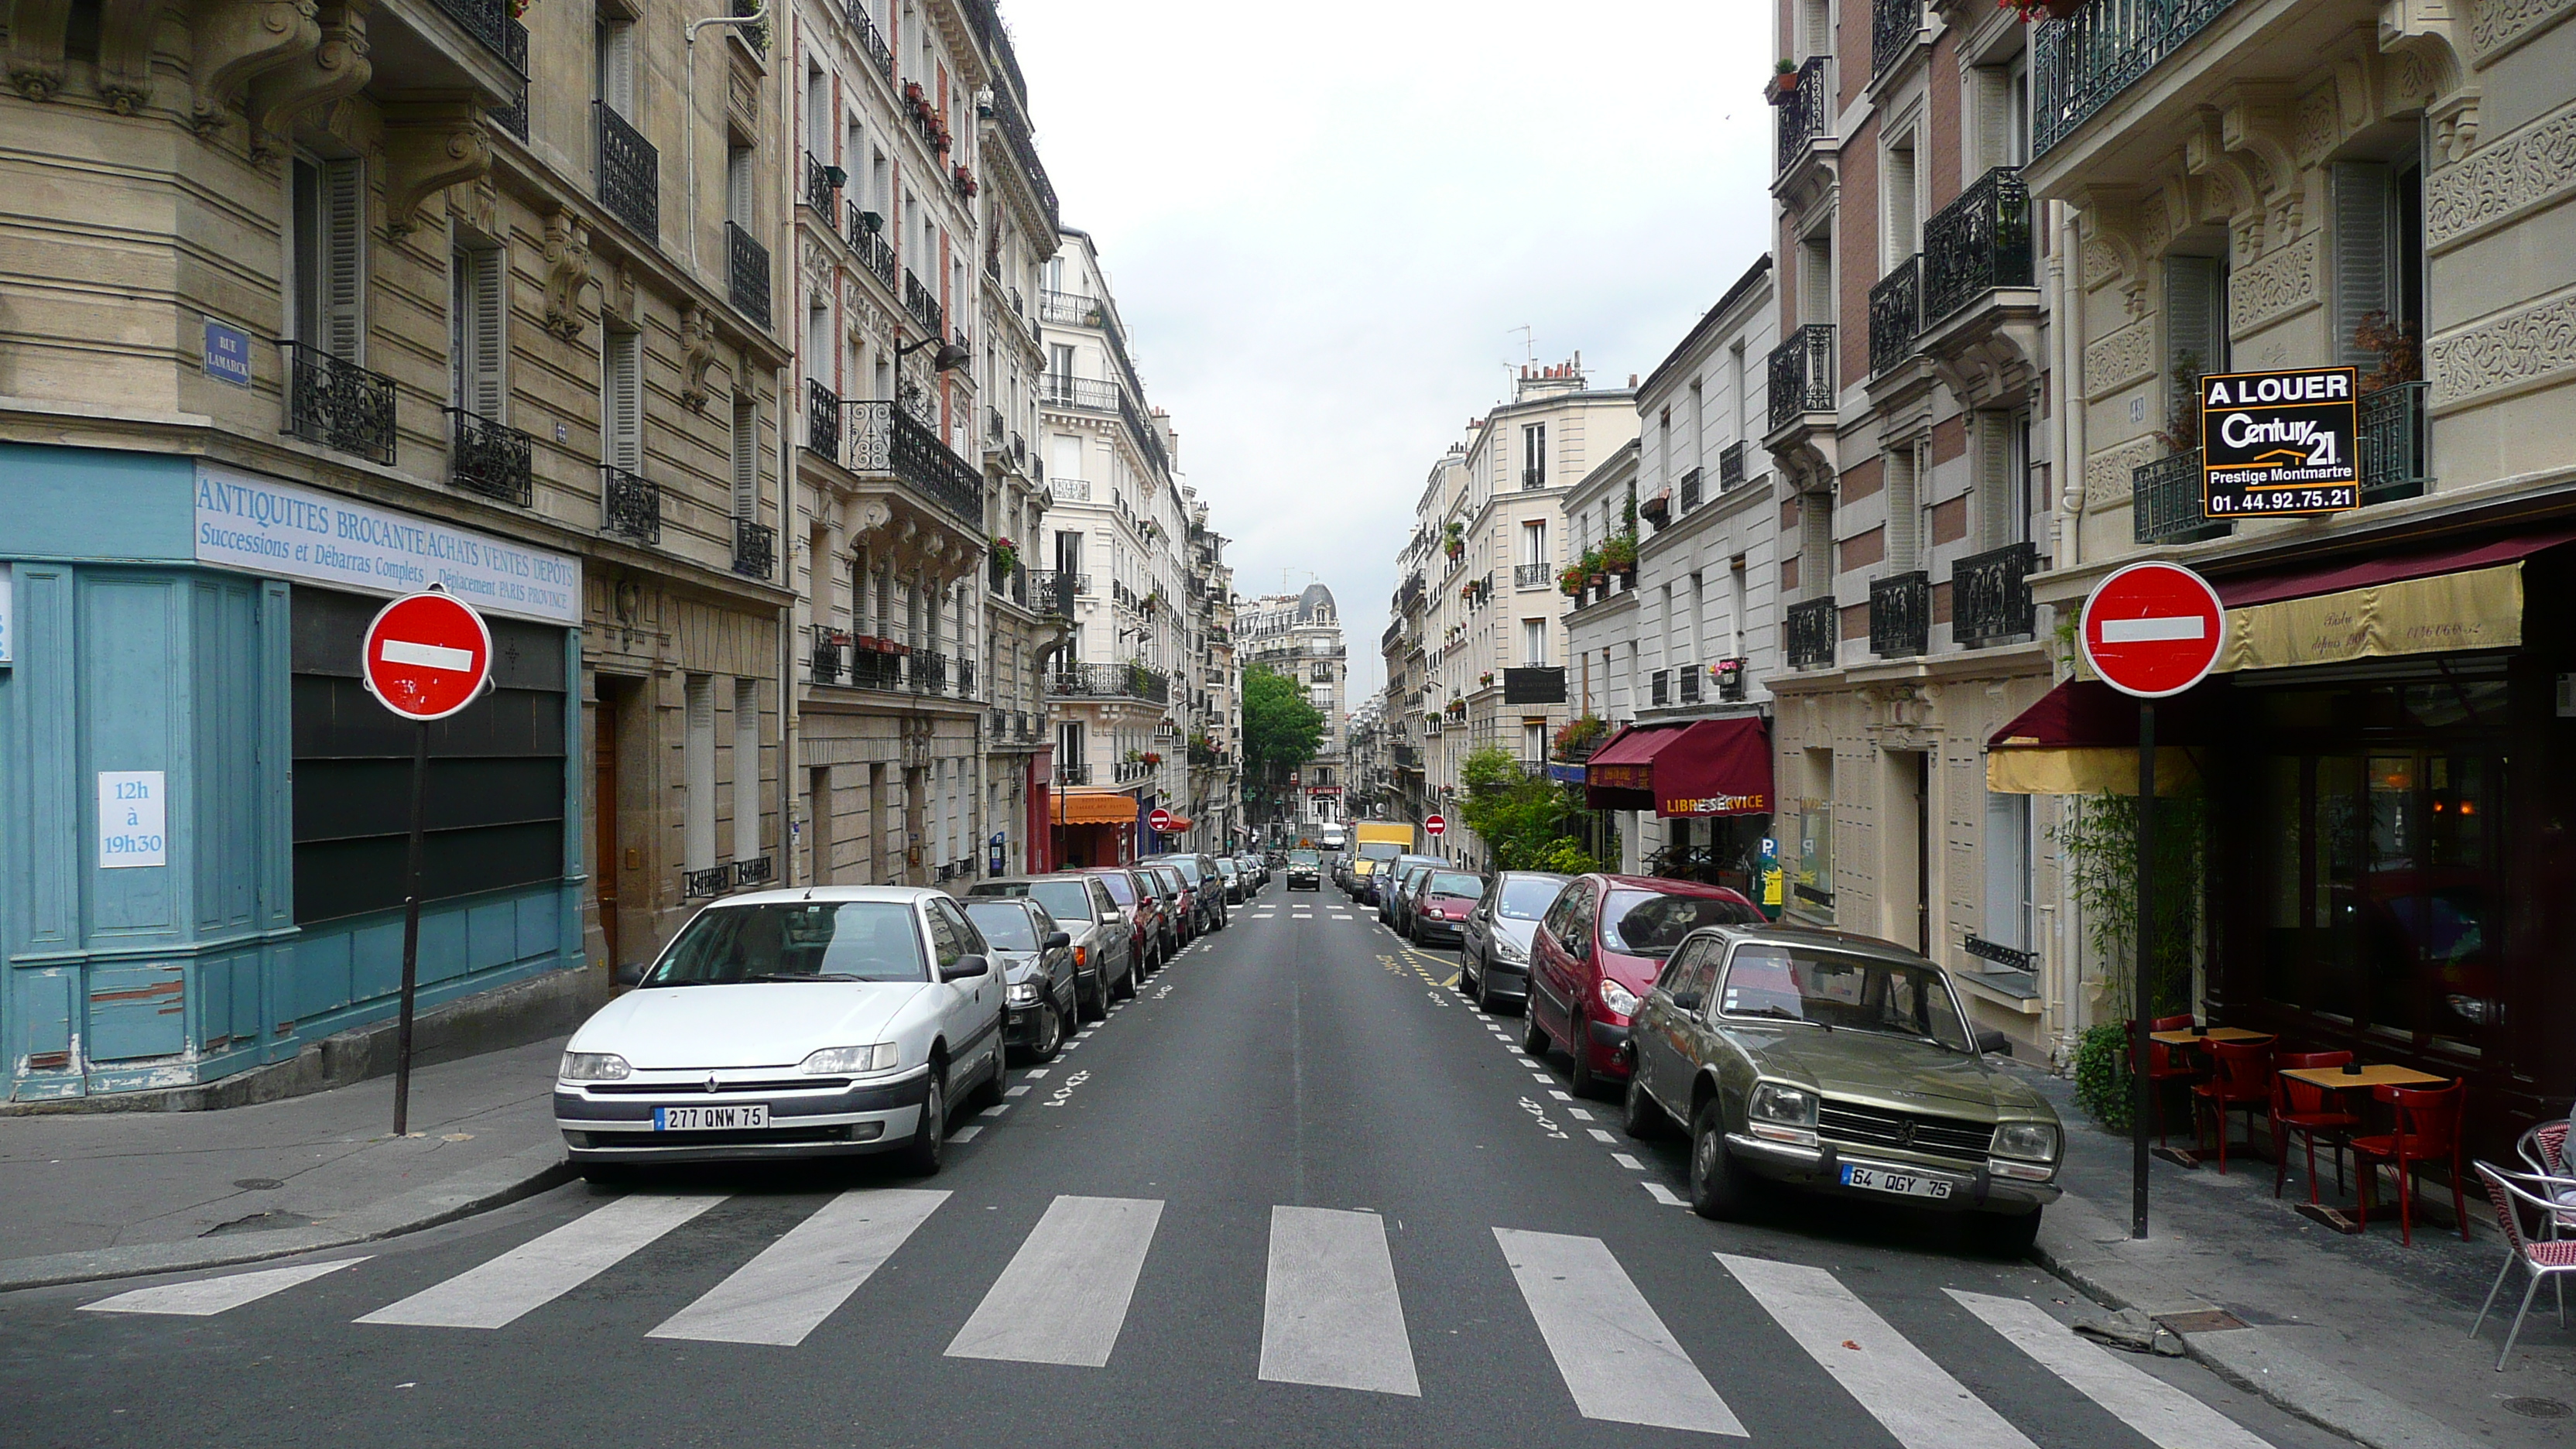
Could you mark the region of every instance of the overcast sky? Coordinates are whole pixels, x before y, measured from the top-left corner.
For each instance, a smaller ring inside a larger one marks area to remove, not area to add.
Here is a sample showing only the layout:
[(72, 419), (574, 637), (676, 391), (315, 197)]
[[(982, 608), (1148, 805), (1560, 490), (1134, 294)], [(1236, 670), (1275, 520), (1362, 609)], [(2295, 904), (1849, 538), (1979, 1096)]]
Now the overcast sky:
[(1596, 0), (1583, 6), (1500, 0), (1379, 0), (1284, 7), (1213, 0), (1003, 0), (1031, 92), (1032, 120), (1067, 223), (1096, 237), (1153, 404), (1174, 414), (1187, 481), (1208, 499), (1244, 597), (1325, 582), (1342, 608), (1355, 702), (1384, 681), (1378, 646), (1413, 505), (1434, 460), (1509, 389), (1506, 366), (1525, 359), (1524, 325), (1543, 364), (1580, 352), (1596, 385), (1647, 373), (1767, 244), (1770, 114), (1758, 92), (1769, 72), (1769, 6), (1750, 0)]

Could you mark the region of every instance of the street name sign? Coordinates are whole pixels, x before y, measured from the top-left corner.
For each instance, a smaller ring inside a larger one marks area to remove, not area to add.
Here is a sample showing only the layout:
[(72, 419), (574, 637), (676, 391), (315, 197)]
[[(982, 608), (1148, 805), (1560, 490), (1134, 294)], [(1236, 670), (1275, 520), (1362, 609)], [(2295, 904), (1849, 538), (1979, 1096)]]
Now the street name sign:
[(451, 716), (475, 701), (489, 680), (493, 644), (487, 624), (473, 607), (442, 592), (425, 592), (400, 597), (380, 610), (364, 635), (363, 675), (367, 689), (387, 708), (408, 721), (425, 723)]
[(2084, 606), (2078, 637), (2085, 660), (2099, 678), (2124, 693), (2149, 700), (2177, 694), (2199, 682), (2214, 666), (2223, 637), (2224, 613), (2215, 590), (2193, 570), (2169, 563), (2147, 562), (2121, 567), (2098, 584)]
[(2358, 373), (2352, 366), (2209, 375), (2199, 380), (2205, 518), (2222, 519), (2249, 516), (2303, 516), (2346, 511), (2360, 506), (2358, 443)]
[(1425, 819), (1424, 828), (1429, 835), (1436, 837), (1443, 835), (1446, 829), (1446, 822), (1444, 817), (1438, 814), (1432, 814)]

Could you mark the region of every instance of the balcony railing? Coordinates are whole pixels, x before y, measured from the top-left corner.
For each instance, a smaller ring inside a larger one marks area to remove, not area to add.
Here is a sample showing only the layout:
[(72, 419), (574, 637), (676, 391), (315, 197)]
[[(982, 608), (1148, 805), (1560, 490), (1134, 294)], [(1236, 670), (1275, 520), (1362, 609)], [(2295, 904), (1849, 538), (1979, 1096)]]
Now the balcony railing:
[(1103, 325), (1104, 314), (1098, 301), (1088, 296), (1054, 289), (1043, 289), (1040, 294), (1040, 315), (1043, 322), (1075, 326), (1098, 327)]
[[(520, 21), (505, 16), (502, 49), (503, 58), (524, 78), (528, 72), (528, 53), (529, 31)], [(516, 101), (512, 105), (489, 112), (493, 120), (523, 143), (529, 139), (528, 100), (527, 87), (523, 85)]]
[(532, 499), (533, 436), (453, 406), (445, 410), (450, 423), (450, 481), (453, 486), (520, 507), (529, 507)]
[(844, 670), (844, 650), (818, 629), (810, 653), (810, 680), (817, 685), (838, 685)]
[(2036, 284), (2030, 197), (2016, 167), (1998, 167), (1987, 172), (1930, 220), (1925, 229), (1922, 322), (1927, 329), (1962, 311), (1988, 293), (2003, 288), (2029, 288)]
[(942, 693), (946, 691), (949, 673), (947, 656), (937, 651), (915, 650), (906, 656), (908, 685), (913, 693)]
[(903, 274), (903, 304), (907, 313), (923, 330), (934, 337), (944, 335), (944, 312), (935, 289), (924, 285), (908, 267)]
[(764, 327), (770, 325), (772, 313), (772, 274), (770, 252), (741, 225), (727, 221), (729, 295), (733, 305)]
[(525, 75), (526, 52), (522, 48), (513, 56), (506, 27), (511, 22), (509, 0), (436, 0), (437, 7), (477, 40), (507, 61)]
[(659, 486), (629, 471), (603, 464), (601, 470), (603, 531), (644, 544), (658, 544), (661, 530)]
[(1514, 566), (1513, 578), (1515, 590), (1544, 589), (1552, 583), (1549, 566), (1541, 563), (1523, 563)]
[(900, 270), (894, 248), (883, 232), (882, 217), (875, 226), (868, 225), (868, 219), (877, 215), (860, 207), (854, 201), (847, 206), (849, 237), (863, 264), (892, 292), (899, 288)]
[(2065, 21), (2040, 23), (2033, 27), (2034, 154), (2046, 153), (2106, 104), (2177, 51), (2236, 0), (2092, 0)]
[(1072, 618), (1074, 610), (1074, 598), (1087, 587), (1087, 579), (1075, 573), (1041, 569), (1030, 574), (1030, 585), (1035, 607), (1041, 615), (1059, 618)]
[(1169, 682), (1166, 674), (1137, 663), (1083, 663), (1058, 668), (1051, 676), (1050, 693), (1058, 696), (1132, 698), (1162, 705), (1169, 702)]
[(1546, 486), (1546, 470), (1543, 466), (1525, 467), (1522, 471), (1522, 489), (1525, 491), (1541, 489)]
[(1695, 665), (1675, 670), (1675, 678), (1678, 703), (1686, 706), (1702, 703), (1703, 671)]
[(1047, 481), (1048, 496), (1055, 502), (1087, 503), (1092, 501), (1092, 490), (1088, 480), (1077, 478), (1058, 478)]
[(1869, 344), (1872, 375), (1877, 376), (1894, 369), (1915, 353), (1914, 343), (1921, 330), (1922, 314), (1921, 300), (1922, 256), (1909, 256), (1870, 290), (1868, 297)]
[(2035, 609), (2028, 580), (2037, 567), (2037, 545), (2023, 541), (1955, 562), (1952, 568), (1952, 639), (1961, 648), (1978, 648), (2035, 633)]
[(1719, 456), (1718, 483), (1720, 493), (1742, 484), (1745, 480), (1746, 444), (1740, 440), (1722, 449)]
[(861, 475), (891, 475), (959, 518), (980, 526), (983, 518), (983, 482), (981, 473), (942, 442), (936, 433), (893, 402), (840, 399), (818, 381), (808, 380), (806, 449)]
[(902, 656), (879, 648), (855, 646), (848, 651), (848, 682), (849, 687), (894, 691), (903, 688)]
[(1923, 19), (1923, 0), (1873, 0), (1872, 31), (1872, 80), (1882, 77), (1915, 45)]
[(1836, 662), (1839, 644), (1840, 615), (1834, 600), (1829, 596), (1790, 605), (1784, 615), (1786, 638), (1785, 651), (1791, 668), (1799, 670), (1830, 666)]
[(775, 565), (775, 528), (747, 519), (736, 519), (732, 564), (733, 572), (744, 576), (766, 580), (773, 576)]
[(1649, 681), (1650, 699), (1650, 707), (1666, 707), (1670, 702), (1669, 674), (1668, 670), (1656, 670), (1651, 673)]
[(890, 87), (896, 85), (896, 72), (890, 46), (867, 10), (867, 0), (847, 0), (844, 8), (848, 22), (857, 35), (860, 48)]
[(1796, 74), (1796, 80), (1788, 97), (1776, 109), (1778, 116), (1778, 170), (1787, 172), (1804, 153), (1810, 141), (1827, 134), (1833, 119), (1832, 102), (1825, 85), (1828, 56), (1811, 56)]
[(2195, 449), (2133, 468), (2133, 540), (2140, 545), (2186, 543), (2226, 536), (2233, 526), (2228, 522), (2206, 519), (2200, 449)]
[(1118, 411), (1121, 394), (1114, 383), (1049, 373), (1041, 375), (1042, 395), (1047, 405), (1105, 412)]
[(1092, 783), (1093, 773), (1091, 765), (1087, 762), (1061, 762), (1054, 767), (1058, 783), (1071, 786), (1086, 786)]
[(804, 204), (821, 213), (828, 225), (837, 218), (841, 168), (830, 165), (809, 152), (804, 155), (804, 187), (802, 197)]
[(2364, 395), (2359, 399), (2357, 449), (2362, 489), (2362, 502), (2367, 505), (2420, 496), (2429, 480), (2425, 406), (2428, 382), (2395, 384)]
[(396, 429), (396, 391), (393, 379), (337, 357), (311, 344), (287, 341), (280, 344), (289, 354), (288, 430), (299, 438), (390, 465), (395, 461)]
[(817, 380), (809, 379), (806, 412), (806, 433), (805, 446), (808, 451), (835, 463), (843, 463), (841, 415), (843, 403), (837, 395)]
[(1767, 362), (1768, 426), (1776, 433), (1806, 414), (1834, 412), (1836, 406), (1834, 328), (1831, 324), (1810, 324), (1797, 328), (1769, 354)]
[(604, 101), (595, 101), (597, 188), (599, 201), (622, 221), (648, 238), (658, 238), (658, 151), (625, 117)]
[(955, 661), (955, 688), (958, 698), (972, 698), (976, 695), (975, 665), (972, 659), (962, 657)]
[(1683, 513), (1698, 507), (1703, 500), (1704, 484), (1704, 470), (1695, 467), (1683, 474), (1679, 485), (1678, 506)]
[(1870, 652), (1881, 657), (1918, 656), (1928, 652), (1932, 593), (1928, 572), (1919, 570), (1872, 580), (1869, 603)]

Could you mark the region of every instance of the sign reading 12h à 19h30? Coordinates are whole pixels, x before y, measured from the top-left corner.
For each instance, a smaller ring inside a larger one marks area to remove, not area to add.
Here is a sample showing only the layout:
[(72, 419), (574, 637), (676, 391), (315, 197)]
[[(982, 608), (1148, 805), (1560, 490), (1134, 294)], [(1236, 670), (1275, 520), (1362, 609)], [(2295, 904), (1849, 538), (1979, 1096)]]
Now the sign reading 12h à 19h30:
[(2323, 367), (2297, 370), (2207, 375), (2200, 380), (2204, 517), (2313, 515), (2354, 509), (2360, 505), (2356, 368)]

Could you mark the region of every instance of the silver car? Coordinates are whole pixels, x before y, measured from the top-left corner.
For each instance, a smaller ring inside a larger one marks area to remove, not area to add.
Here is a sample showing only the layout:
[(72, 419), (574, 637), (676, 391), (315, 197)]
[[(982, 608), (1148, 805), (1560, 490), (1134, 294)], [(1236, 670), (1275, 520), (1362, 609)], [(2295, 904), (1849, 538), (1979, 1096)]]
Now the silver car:
[(1532, 943), (1537, 924), (1571, 877), (1545, 872), (1509, 871), (1498, 874), (1461, 929), (1461, 989), (1488, 1013), (1507, 1002), (1526, 1003)]
[(980, 881), (967, 890), (969, 900), (990, 897), (1027, 897), (1036, 901), (1070, 937), (1080, 1020), (1097, 1020), (1106, 1017), (1110, 1001), (1134, 995), (1140, 965), (1131, 958), (1132, 922), (1107, 884), (1093, 873), (1063, 872), (1039, 877)]
[(1001, 1100), (1005, 981), (989, 962), (987, 944), (955, 900), (934, 889), (902, 887), (819, 887), (739, 896), (709, 905), (682, 928), (633, 990), (603, 1006), (570, 1039), (561, 1060), (552, 1103), (572, 1163), (588, 1177), (654, 1162), (745, 1160), (899, 1152), (914, 1171), (935, 1173), (942, 1164), (950, 1103), (969, 1094), (979, 1106)]

